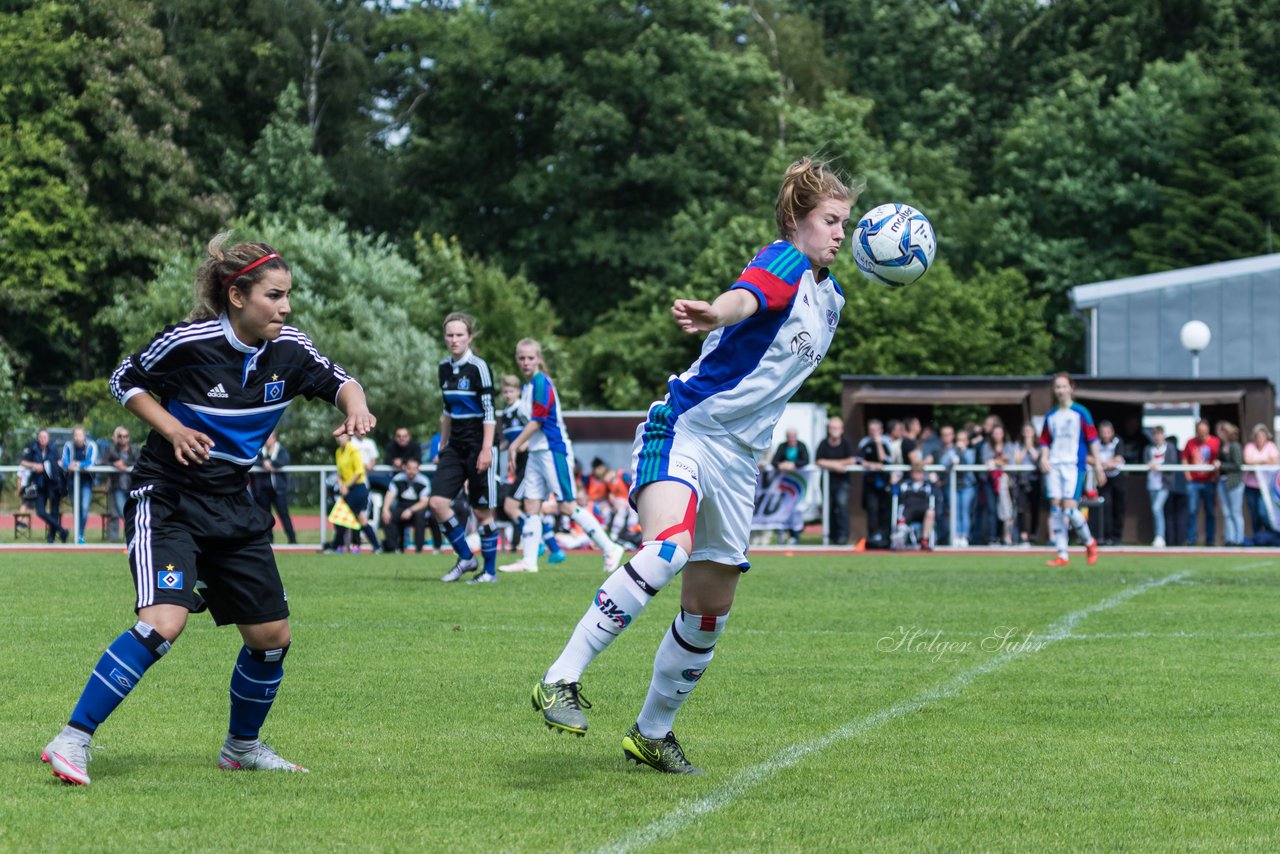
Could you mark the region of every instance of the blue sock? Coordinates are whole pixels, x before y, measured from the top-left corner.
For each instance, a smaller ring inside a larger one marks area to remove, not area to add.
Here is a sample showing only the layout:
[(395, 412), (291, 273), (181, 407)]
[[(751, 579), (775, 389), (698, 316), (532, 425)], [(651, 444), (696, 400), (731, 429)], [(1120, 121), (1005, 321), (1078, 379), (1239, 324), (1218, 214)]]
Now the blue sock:
[(230, 722), (228, 732), (232, 737), (250, 740), (256, 739), (276, 697), (283, 674), (282, 663), (289, 647), (267, 650), (256, 650), (243, 646), (239, 654), (230, 680)]
[(544, 515), (542, 523), (542, 539), (547, 548), (549, 554), (553, 554), (562, 553), (563, 551), (555, 536), (554, 523), (554, 517)]
[(455, 516), (452, 516), (441, 524), (442, 529), (459, 560), (470, 560), (474, 558), (474, 554), (467, 542), (465, 529), (460, 524)]
[(480, 527), (481, 547), (484, 565), (484, 572), (489, 575), (495, 575), (499, 536), (497, 527), (491, 521)]
[(118, 637), (107, 649), (95, 667), (70, 718), (70, 726), (92, 734), (128, 695), (149, 667), (161, 658), (170, 648), (171, 644), (148, 624), (138, 620), (135, 626)]

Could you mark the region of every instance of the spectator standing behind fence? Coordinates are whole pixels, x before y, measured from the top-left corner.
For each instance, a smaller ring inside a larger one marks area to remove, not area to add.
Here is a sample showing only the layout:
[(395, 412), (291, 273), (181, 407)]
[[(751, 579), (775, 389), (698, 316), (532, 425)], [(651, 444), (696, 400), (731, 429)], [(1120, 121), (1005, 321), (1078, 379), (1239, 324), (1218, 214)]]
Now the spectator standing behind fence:
[(1043, 452), (1039, 444), (1038, 435), (1033, 424), (1028, 422), (1022, 425), (1019, 444), (1016, 450), (1015, 461), (1019, 466), (1031, 466), (1032, 470), (1019, 472), (1015, 477), (1015, 493), (1017, 501), (1018, 521), (1017, 525), (1021, 542), (1028, 545), (1038, 539), (1038, 526), (1042, 507), (1043, 481), (1039, 458)]
[(843, 420), (839, 417), (833, 417), (828, 420), (826, 437), (818, 444), (814, 455), (816, 464), (828, 471), (829, 503), (828, 529), (831, 542), (837, 545), (847, 545), (849, 538), (849, 514), (848, 497), (852, 477), (847, 468), (856, 463), (857, 451), (852, 441), (845, 433)]
[(130, 433), (124, 426), (117, 426), (113, 432), (113, 441), (106, 451), (104, 464), (117, 470), (109, 475), (108, 502), (109, 521), (107, 538), (110, 543), (119, 541), (124, 508), (131, 485), (131, 471), (138, 459), (138, 451), (131, 443)]
[[(973, 473), (968, 471), (953, 472), (954, 466), (972, 464), (973, 452), (969, 445), (969, 432), (963, 429), (952, 433), (954, 444), (944, 450), (939, 463), (947, 468), (946, 476), (948, 480), (954, 476), (956, 485), (954, 506), (948, 509), (954, 520), (954, 538), (950, 545), (965, 548), (968, 544), (968, 536), (973, 494)], [(943, 427), (943, 434), (953, 428)]]
[[(289, 544), (297, 545), (297, 538), (288, 507), (288, 475), (285, 470), (291, 461), (289, 453), (278, 441), (275, 431), (269, 434), (263, 447), (259, 452), (257, 465), (264, 470), (251, 475), (251, 487), (258, 505), (269, 514), (274, 506)], [(268, 536), (274, 543), (274, 529)]]
[(1112, 422), (1104, 420), (1098, 423), (1099, 444), (1098, 451), (1100, 464), (1106, 475), (1106, 482), (1099, 487), (1099, 496), (1103, 501), (1102, 508), (1104, 544), (1119, 545), (1123, 538), (1126, 504), (1125, 479), (1120, 467), (1125, 464), (1124, 445), (1116, 433)]
[(1210, 423), (1202, 419), (1196, 426), (1196, 435), (1186, 443), (1182, 453), (1183, 463), (1190, 465), (1212, 465), (1215, 471), (1193, 471), (1187, 473), (1188, 487), (1188, 506), (1187, 545), (1197, 545), (1198, 513), (1203, 508), (1205, 520), (1205, 546), (1215, 545), (1216, 535), (1215, 507), (1217, 480), (1217, 467), (1219, 463), (1221, 446), (1218, 438), (1210, 434)]
[(78, 425), (73, 428), (72, 440), (63, 445), (61, 457), (61, 464), (68, 489), (73, 490), (77, 488), (76, 474), (79, 473), (78, 483), (79, 497), (79, 517), (75, 520), (77, 543), (81, 544), (85, 543), (85, 528), (91, 506), (94, 477), (88, 469), (97, 464), (97, 444), (89, 440), (83, 427)]
[[(779, 471), (794, 471), (807, 467), (811, 461), (807, 446), (798, 439), (798, 432), (794, 429), (788, 429), (785, 435), (785, 441), (777, 447), (771, 464)], [(799, 544), (804, 522), (797, 503), (797, 507), (790, 522), (791, 527), (787, 532), (790, 544), (795, 545)]]
[(37, 432), (36, 440), (25, 449), (20, 464), (31, 471), (31, 481), (37, 491), (34, 504), (36, 514), (46, 525), (46, 542), (53, 543), (55, 536), (64, 543), (68, 540), (69, 532), (61, 523), (60, 503), (65, 491), (63, 475), (57, 451), (51, 446), (49, 432), (43, 429)]
[(1228, 421), (1218, 422), (1216, 433), (1220, 442), (1219, 479), (1218, 485), (1224, 519), (1224, 546), (1241, 546), (1244, 540), (1243, 499), (1244, 486), (1242, 468), (1244, 460), (1239, 427)]
[(798, 432), (793, 429), (788, 429), (786, 434), (784, 443), (780, 444), (774, 454), (772, 463), (775, 468), (784, 471), (792, 471), (803, 468), (809, 465), (809, 452), (807, 446), (798, 440)]
[(1163, 427), (1157, 426), (1152, 429), (1153, 442), (1144, 451), (1144, 461), (1148, 468), (1147, 485), (1154, 528), (1153, 548), (1166, 548), (1166, 528), (1165, 507), (1173, 485), (1173, 472), (1162, 471), (1163, 466), (1177, 460), (1176, 450), (1170, 447), (1167, 441)]
[[(1181, 546), (1187, 544), (1187, 534), (1189, 515), (1189, 483), (1186, 472), (1179, 470), (1171, 473), (1169, 481), (1169, 496), (1165, 507), (1166, 539), (1169, 546)], [(1174, 464), (1181, 463), (1181, 454), (1179, 450), (1177, 436), (1167, 435), (1166, 439), (1168, 446), (1167, 459)]]
[[(1270, 428), (1264, 423), (1254, 424), (1251, 433), (1251, 441), (1242, 448), (1245, 465), (1264, 466), (1273, 466), (1280, 465), (1280, 450), (1274, 442)], [(1261, 492), (1261, 488), (1269, 486), (1273, 477), (1251, 471), (1244, 474), (1245, 497), (1251, 519), (1251, 532), (1255, 537), (1260, 531), (1271, 530)]]
[(421, 463), (422, 457), (422, 449), (419, 443), (413, 441), (411, 433), (406, 427), (400, 427), (394, 431), (393, 440), (386, 445), (384, 456), (387, 462), (395, 472), (403, 471), (405, 464), (410, 458)]
[(891, 503), (892, 485), (889, 473), (884, 471), (884, 466), (892, 460), (893, 453), (889, 440), (883, 433), (883, 425), (879, 420), (873, 419), (867, 423), (868, 434), (858, 443), (857, 456), (866, 470), (863, 481), (862, 503), (867, 515), (867, 544), (883, 548), (888, 548), (892, 521)]
[(405, 550), (405, 530), (412, 525), (414, 548), (419, 555), (424, 550), (426, 527), (426, 514), (431, 494), (431, 485), (427, 477), (421, 473), (419, 460), (407, 455), (402, 461), (402, 469), (393, 476), (387, 492), (381, 516), (386, 535), (384, 552), (400, 552)]
[[(1012, 545), (1016, 512), (1010, 473), (1002, 470), (1015, 461), (1016, 447), (1007, 440), (1003, 424), (997, 422), (991, 428), (982, 449), (982, 462), (989, 470), (994, 521), (999, 523), (998, 535), (1003, 545)], [(993, 530), (993, 535), (998, 533)]]

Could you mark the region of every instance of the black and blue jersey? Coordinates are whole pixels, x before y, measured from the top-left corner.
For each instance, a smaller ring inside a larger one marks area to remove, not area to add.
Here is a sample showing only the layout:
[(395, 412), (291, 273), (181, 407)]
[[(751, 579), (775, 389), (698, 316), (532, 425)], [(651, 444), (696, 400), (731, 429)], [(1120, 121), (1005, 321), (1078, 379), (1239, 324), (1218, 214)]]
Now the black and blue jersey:
[(184, 322), (164, 329), (142, 352), (126, 357), (109, 382), (112, 393), (123, 404), (136, 394), (155, 393), (166, 410), (185, 426), (207, 434), (214, 442), (206, 464), (183, 466), (176, 461), (172, 444), (152, 429), (133, 472), (136, 484), (159, 479), (201, 492), (223, 494), (245, 489), (248, 471), (292, 399), (300, 395), (310, 399), (320, 398), (335, 404), (339, 389), (353, 378), (317, 351), (308, 337), (294, 327), (285, 326), (277, 339), (252, 347), (237, 339), (225, 314), (217, 319)]
[(495, 423), (492, 374), (487, 363), (469, 350), (457, 361), (446, 358), (439, 364), (439, 379), (444, 401), (444, 413), (451, 418), (449, 444), (478, 451), (483, 441), (483, 425)]

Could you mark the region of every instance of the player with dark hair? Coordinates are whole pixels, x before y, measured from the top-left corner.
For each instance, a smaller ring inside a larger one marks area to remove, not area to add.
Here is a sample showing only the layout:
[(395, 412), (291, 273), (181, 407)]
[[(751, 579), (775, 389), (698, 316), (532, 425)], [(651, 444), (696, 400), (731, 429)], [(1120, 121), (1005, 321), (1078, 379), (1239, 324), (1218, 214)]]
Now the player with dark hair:
[(629, 561), (605, 579), (560, 655), (533, 689), (533, 705), (549, 727), (584, 736), (587, 730), (580, 680), (585, 668), (635, 620), (661, 589), (682, 571), (679, 611), (656, 652), (648, 694), (638, 717), (621, 742), (625, 757), (667, 773), (702, 773), (688, 761), (672, 730), (675, 716), (706, 671), (726, 623), (741, 574), (748, 569), (747, 552), (757, 479), (757, 458), (770, 447), (775, 426), (789, 400), (828, 353), (846, 299), (828, 270), (844, 241), (856, 192), (825, 165), (805, 158), (789, 166), (784, 177), (775, 209), (779, 239), (757, 253), (727, 291), (711, 302), (678, 298), (670, 308), (674, 319), (685, 333), (709, 332), (696, 363), (669, 381), (667, 397), (651, 406), (633, 444), (633, 499), (639, 515), (644, 543)]
[(136, 623), (111, 643), (93, 670), (66, 727), (43, 749), (42, 758), (63, 782), (87, 786), (90, 737), (178, 638), (192, 613), (208, 609), (217, 625), (236, 624), (243, 640), (230, 680), (230, 725), (217, 762), (222, 769), (306, 771), (258, 740), (259, 732), (277, 695), (290, 642), (289, 610), (270, 542), (273, 517), (255, 502), (248, 489), (248, 474), (264, 443), (295, 396), (330, 401), (346, 415), (334, 434), (363, 436), (376, 425), (360, 385), (317, 350), (305, 334), (284, 323), (290, 311), (291, 276), (286, 262), (263, 242), (228, 245), (229, 232), (208, 243), (208, 255), (196, 274), (196, 305), (188, 320), (165, 329), (142, 351), (126, 358), (109, 381), (112, 393), (128, 409), (152, 428), (135, 467), (125, 515), (129, 559), (136, 590)]

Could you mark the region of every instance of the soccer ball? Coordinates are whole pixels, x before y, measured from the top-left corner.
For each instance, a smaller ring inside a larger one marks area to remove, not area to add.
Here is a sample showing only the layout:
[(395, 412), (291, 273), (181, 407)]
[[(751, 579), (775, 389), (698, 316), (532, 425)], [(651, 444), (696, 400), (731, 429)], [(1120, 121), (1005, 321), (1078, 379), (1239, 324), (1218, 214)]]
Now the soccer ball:
[(853, 232), (852, 249), (856, 266), (870, 280), (894, 288), (905, 287), (920, 278), (932, 264), (936, 249), (936, 237), (931, 223), (921, 212), (905, 204), (887, 203), (871, 209), (858, 220)]

